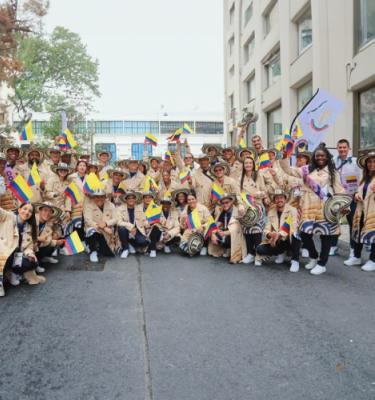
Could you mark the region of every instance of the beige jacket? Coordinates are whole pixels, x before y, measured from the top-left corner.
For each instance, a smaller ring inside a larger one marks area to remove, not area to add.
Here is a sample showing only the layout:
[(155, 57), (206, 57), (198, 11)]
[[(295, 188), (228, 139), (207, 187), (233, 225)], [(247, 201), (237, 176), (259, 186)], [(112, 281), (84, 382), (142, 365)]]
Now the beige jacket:
[(37, 232), (38, 238), (42, 237), (43, 241), (40, 242), (38, 239), (38, 247), (40, 248), (49, 246), (54, 247), (57, 245), (56, 240), (53, 239), (54, 227), (52, 221), (47, 221), (44, 226), (44, 227), (41, 232), (40, 230), (39, 223), (40, 223), (39, 216), (40, 215), (36, 214)]
[(211, 203), (211, 199), (210, 197), (213, 180), (203, 173), (202, 169), (198, 168), (192, 175), (192, 186), (196, 193), (198, 202), (209, 208)]
[(128, 208), (126, 204), (122, 204), (117, 208), (118, 222), (118, 226), (127, 228), (126, 229), (130, 232), (133, 228), (137, 228), (142, 234), (146, 236), (151, 227), (148, 223), (145, 215), (143, 209), (143, 204), (137, 205), (135, 207), (135, 213), (134, 211), (135, 219), (134, 224), (130, 223), (129, 219)]
[(267, 197), (266, 187), (264, 185), (264, 181), (258, 177), (255, 182), (252, 177), (247, 177), (245, 174), (244, 178), (241, 191), (254, 197), (255, 202), (259, 204), (260, 203), (262, 203), (262, 200)]
[[(44, 198), (44, 191), (41, 189), (40, 184), (38, 184), (31, 187), (31, 188), (33, 195), (31, 199), (30, 200), (31, 203), (38, 203), (43, 202)], [(42, 167), (42, 165), (38, 165), (38, 170), (41, 180), (46, 184), (51, 177), (51, 176), (46, 173)], [(29, 177), (31, 170), (31, 166), (24, 164), (21, 169), (23, 177), (27, 181)], [(51, 173), (52, 175), (52, 170)]]
[[(203, 234), (206, 227), (208, 221), (211, 215), (208, 209), (208, 208), (203, 205), (198, 203), (197, 205), (197, 209), (199, 217), (201, 222), (202, 230), (202, 234)], [(180, 224), (184, 232), (181, 240), (186, 242), (189, 238), (192, 231), (191, 229), (188, 229), (187, 221), (188, 213), (188, 207), (186, 207), (184, 211), (182, 213), (180, 217)]]
[(65, 189), (69, 186), (70, 182), (69, 178), (62, 182), (57, 175), (54, 175), (49, 178), (46, 184), (44, 195), (44, 199), (49, 201), (55, 206), (66, 212), (71, 212), (72, 206), (70, 199), (65, 195)]
[(141, 192), (144, 190), (145, 182), (145, 175), (138, 171), (132, 178), (128, 177), (126, 180), (122, 181), (119, 187), (121, 189), (125, 191), (129, 191), (131, 190)]
[(160, 223), (156, 224), (161, 231), (163, 232), (167, 232), (171, 238), (172, 239), (180, 235), (181, 228), (180, 225), (178, 216), (178, 212), (175, 210), (171, 209), (169, 213), (168, 218), (165, 218), (163, 211), (160, 219)]

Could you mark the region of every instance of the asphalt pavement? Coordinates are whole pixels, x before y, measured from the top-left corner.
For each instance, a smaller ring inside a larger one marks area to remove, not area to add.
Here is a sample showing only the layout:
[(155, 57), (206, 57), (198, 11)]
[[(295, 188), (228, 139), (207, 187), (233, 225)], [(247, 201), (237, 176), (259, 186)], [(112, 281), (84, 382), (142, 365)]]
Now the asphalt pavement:
[(86, 255), (62, 258), (60, 265), (49, 267), (47, 284), (34, 287), (7, 288), (7, 297), (0, 299), (1, 318), (0, 323), (1, 345), (0, 400), (116, 399), (137, 400), (270, 400), (332, 399), (349, 400), (375, 399), (375, 273), (364, 273), (357, 267), (344, 267), (340, 256), (329, 259), (328, 273), (314, 278), (305, 269), (296, 274), (289, 273), (287, 265), (278, 266), (270, 264), (260, 267), (227, 264), (226, 260), (207, 257), (189, 258), (176, 255), (160, 255), (156, 260), (143, 256), (130, 256), (127, 260), (111, 259), (102, 264), (89, 265)]

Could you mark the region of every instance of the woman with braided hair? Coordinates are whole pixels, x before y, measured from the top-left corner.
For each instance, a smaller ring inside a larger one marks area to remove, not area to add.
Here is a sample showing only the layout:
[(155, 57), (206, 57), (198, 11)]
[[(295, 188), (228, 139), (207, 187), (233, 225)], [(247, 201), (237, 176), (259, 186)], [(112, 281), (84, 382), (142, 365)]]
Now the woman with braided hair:
[[(335, 168), (332, 155), (323, 142), (314, 150), (309, 164), (299, 168), (294, 168), (290, 166), (289, 159), (285, 158), (280, 161), (280, 165), (287, 174), (298, 178), (302, 178), (304, 183), (301, 192), (301, 198), (300, 203), (302, 211), (301, 220), (299, 227), (300, 236), (309, 253), (310, 261), (305, 267), (313, 275), (319, 275), (326, 272), (326, 265), (329, 257), (329, 253), (332, 239), (340, 234), (340, 225), (337, 223), (332, 223), (327, 220), (324, 215), (324, 202), (331, 196), (335, 194), (344, 194), (345, 190), (341, 184), (340, 177)], [(321, 247), (320, 255), (316, 250), (313, 238), (314, 235), (320, 235)]]

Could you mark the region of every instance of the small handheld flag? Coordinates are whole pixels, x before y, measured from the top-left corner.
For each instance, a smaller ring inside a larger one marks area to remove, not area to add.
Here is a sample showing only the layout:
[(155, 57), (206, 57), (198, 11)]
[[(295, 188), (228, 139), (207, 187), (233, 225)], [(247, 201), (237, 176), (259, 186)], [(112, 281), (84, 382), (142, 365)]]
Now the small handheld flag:
[(280, 229), (280, 231), (284, 232), (288, 235), (290, 235), (291, 226), (292, 222), (291, 216), (289, 215), (284, 222)]
[(170, 135), (167, 139), (169, 141), (173, 141), (178, 142), (180, 139), (181, 135), (184, 131), (183, 132), (183, 128), (180, 128), (176, 130), (174, 134)]
[(296, 124), (293, 131), (292, 136), (292, 137), (294, 140), (302, 137), (303, 135), (303, 133), (300, 124), (299, 120), (297, 118), (296, 123)]
[(17, 175), (9, 184), (9, 188), (17, 199), (22, 203), (22, 204), (27, 202), (32, 198), (33, 194), (33, 193), (30, 187), (25, 180), (21, 175)]
[(167, 151), (165, 154), (164, 161), (168, 161), (171, 162), (172, 166), (174, 166), (175, 165), (173, 157), (170, 151)]
[(20, 136), (20, 140), (23, 141), (29, 141), (33, 140), (34, 135), (33, 134), (32, 121), (30, 120), (25, 126), (22, 131)]
[(146, 133), (145, 136), (145, 142), (151, 145), (156, 147), (158, 144), (158, 140), (155, 136), (150, 133)]
[(77, 186), (74, 182), (71, 182), (65, 191), (65, 195), (71, 200), (72, 205), (76, 205), (81, 202), (81, 194)]
[(155, 192), (159, 190), (159, 188), (154, 179), (148, 175), (146, 177), (144, 188), (144, 192)]
[(245, 140), (242, 136), (239, 143), (239, 145), (241, 149), (245, 149), (246, 147), (246, 145)]
[(72, 255), (80, 253), (84, 251), (84, 247), (82, 242), (79, 237), (77, 231), (75, 231), (67, 237), (64, 241), (65, 247), (69, 255)]
[(199, 215), (197, 209), (194, 209), (187, 217), (187, 224), (188, 228), (192, 230), (197, 229), (201, 227), (201, 223)]
[(244, 204), (248, 206), (249, 207), (253, 207), (254, 205), (254, 200), (253, 196), (250, 195), (243, 192), (241, 192), (240, 194), (241, 196), (242, 201), (243, 199)]
[(215, 183), (213, 183), (211, 187), (211, 192), (210, 196), (212, 200), (217, 201), (219, 201), (224, 193), (224, 191), (220, 186)]
[(69, 129), (67, 128), (64, 132), (63, 136), (65, 137), (67, 147), (71, 149), (75, 149), (73, 148), (77, 147), (77, 144), (73, 137), (73, 136)]
[(271, 166), (271, 163), (269, 157), (268, 152), (264, 152), (264, 153), (260, 155), (259, 160), (259, 169), (263, 169), (267, 168)]
[(58, 145), (59, 145), (60, 150), (64, 151), (65, 149), (66, 151), (67, 146), (65, 137), (60, 137)]
[(212, 216), (210, 216), (204, 234), (205, 241), (206, 240), (211, 237), (212, 234), (218, 230), (218, 228), (215, 221)]
[(147, 208), (145, 212), (145, 215), (147, 220), (150, 225), (160, 222), (161, 213), (162, 211), (162, 207), (160, 206), (158, 206), (152, 201)]
[(36, 163), (33, 163), (27, 182), (30, 187), (33, 186), (37, 185), (41, 183), (41, 177), (40, 177)]
[(284, 141), (285, 149), (287, 157), (290, 157), (293, 152), (294, 148), (294, 142), (292, 138), (289, 134), (285, 134), (284, 137)]
[(188, 182), (189, 178), (191, 175), (191, 174), (190, 170), (185, 170), (187, 171), (182, 171), (179, 175), (179, 177), (181, 184), (186, 184), (184, 183)]
[(88, 194), (92, 194), (93, 193), (97, 190), (100, 189), (104, 189), (104, 185), (103, 184), (98, 178), (95, 173), (90, 173), (86, 178), (84, 183), (83, 188), (84, 193)]
[(188, 135), (189, 135), (193, 133), (193, 129), (186, 123), (184, 123), (183, 128), (183, 132)]

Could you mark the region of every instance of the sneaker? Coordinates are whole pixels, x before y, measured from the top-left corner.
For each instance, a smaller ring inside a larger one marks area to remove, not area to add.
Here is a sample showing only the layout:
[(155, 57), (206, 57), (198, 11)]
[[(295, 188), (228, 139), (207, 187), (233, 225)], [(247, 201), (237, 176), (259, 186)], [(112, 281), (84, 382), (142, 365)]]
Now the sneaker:
[(100, 260), (98, 260), (98, 256), (96, 251), (95, 251), (91, 253), (90, 256), (90, 262), (95, 263), (96, 263)]
[(322, 266), (321, 266), (317, 264), (310, 272), (310, 274), (318, 276), (316, 275), (318, 275), (322, 274), (326, 272), (326, 267)]
[(225, 258), (229, 258), (230, 256), (230, 252), (228, 249), (224, 251), (226, 252), (223, 253), (223, 257)]
[(354, 257), (354, 250), (352, 247), (350, 250), (349, 258)]
[(362, 271), (369, 272), (375, 271), (375, 262), (370, 260), (368, 260), (361, 268)]
[(37, 273), (41, 273), (45, 272), (45, 268), (44, 268), (39, 265), (36, 267), (36, 271)]
[(344, 261), (344, 265), (348, 266), (352, 266), (361, 265), (362, 263), (361, 258), (359, 258), (352, 256), (354, 257), (349, 257), (348, 259)]
[(4, 297), (5, 295), (5, 293), (3, 285), (0, 285), (0, 297)]
[(58, 255), (58, 248), (55, 248), (55, 249), (52, 254), (51, 256), (53, 257), (57, 257)]
[(292, 260), (291, 263), (290, 272), (298, 272), (299, 270), (299, 262), (294, 260)]
[(129, 254), (129, 250), (127, 249), (125, 250), (123, 250), (121, 254), (120, 258), (125, 259), (127, 258)]
[(254, 264), (254, 265), (259, 267), (262, 266), (262, 260), (255, 259)]
[(305, 265), (305, 269), (310, 270), (311, 270), (316, 267), (318, 260), (316, 259), (310, 259), (309, 263)]
[(150, 258), (156, 258), (156, 250), (151, 250), (150, 253)]
[(307, 249), (303, 248), (301, 254), (302, 257), (305, 258), (309, 258), (309, 253)]
[(165, 245), (164, 248), (164, 253), (166, 254), (170, 254), (171, 252), (171, 250), (169, 246)]
[(201, 257), (202, 256), (206, 256), (207, 254), (207, 247), (203, 247), (200, 252)]
[(250, 264), (250, 263), (254, 262), (255, 258), (255, 256), (251, 254), (247, 254), (247, 255), (242, 261), (242, 263), (246, 264)]
[(132, 254), (136, 254), (136, 251), (134, 247), (130, 244), (129, 245), (129, 253)]
[(45, 257), (40, 261), (43, 263), (57, 264), (59, 262), (58, 259), (51, 257)]
[(12, 286), (18, 286), (20, 284), (20, 280), (18, 275), (11, 271), (10, 271), (6, 273), (6, 277), (9, 282)]
[(338, 254), (338, 250), (337, 246), (332, 246), (330, 249), (329, 256), (336, 256)]
[(285, 253), (281, 253), (283, 254), (280, 254), (276, 257), (275, 262), (276, 264), (280, 264), (284, 263), (285, 259)]

